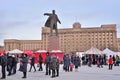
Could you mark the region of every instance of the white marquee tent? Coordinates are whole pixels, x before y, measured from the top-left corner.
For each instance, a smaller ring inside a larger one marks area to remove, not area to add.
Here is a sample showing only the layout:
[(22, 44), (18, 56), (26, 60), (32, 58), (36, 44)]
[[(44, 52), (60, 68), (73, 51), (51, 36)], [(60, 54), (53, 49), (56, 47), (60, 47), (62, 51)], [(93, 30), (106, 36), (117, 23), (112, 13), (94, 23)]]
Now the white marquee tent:
[(94, 47), (91, 47), (90, 49), (85, 52), (85, 54), (101, 54), (99, 55), (104, 54), (106, 54), (104, 52)]
[(48, 51), (44, 50), (39, 50), (35, 52), (42, 53), (46, 53)]
[(114, 56), (112, 55), (117, 55), (118, 53), (111, 50), (107, 48), (102, 51), (108, 56), (111, 55)]
[(61, 50), (53, 50), (50, 52), (57, 53), (55, 52), (59, 53), (63, 53), (62, 52)]
[(22, 53), (24, 52), (18, 49), (13, 49), (15, 50), (7, 51), (12, 54), (17, 54)]

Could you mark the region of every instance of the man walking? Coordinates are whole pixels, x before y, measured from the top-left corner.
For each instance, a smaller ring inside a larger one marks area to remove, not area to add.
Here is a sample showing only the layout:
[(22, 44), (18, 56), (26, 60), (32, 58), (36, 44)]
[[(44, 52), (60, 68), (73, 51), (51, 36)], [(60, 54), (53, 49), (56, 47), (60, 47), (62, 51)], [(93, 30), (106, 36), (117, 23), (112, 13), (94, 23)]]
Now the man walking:
[(49, 52), (47, 52), (47, 55), (45, 60), (46, 68), (46, 75), (50, 74), (49, 75), (51, 74), (50, 67), (51, 55), (50, 57)]
[(31, 72), (32, 67), (34, 67), (34, 73), (36, 70), (34, 63), (35, 65), (35, 56), (33, 55), (31, 59), (30, 65), (31, 65), (29, 72)]
[(2, 75), (1, 79), (5, 79), (6, 77), (6, 68), (5, 70), (7, 63), (7, 58), (6, 54), (4, 54), (0, 55), (1, 60), (0, 58), (0, 64), (2, 69), (1, 72), (2, 70)]

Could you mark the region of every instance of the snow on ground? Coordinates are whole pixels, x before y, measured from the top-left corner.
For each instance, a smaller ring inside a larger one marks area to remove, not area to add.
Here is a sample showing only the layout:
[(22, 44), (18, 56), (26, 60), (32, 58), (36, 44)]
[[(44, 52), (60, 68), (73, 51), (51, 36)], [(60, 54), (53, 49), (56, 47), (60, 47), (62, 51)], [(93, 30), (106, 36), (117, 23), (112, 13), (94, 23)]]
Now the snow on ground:
[[(38, 71), (38, 67), (36, 65), (37, 70), (35, 73), (33, 67), (31, 71), (32, 72), (28, 72), (27, 73), (27, 78), (24, 80), (120, 80), (120, 66), (118, 67), (113, 67), (113, 70), (108, 70), (108, 66), (103, 66), (105, 67), (101, 68), (96, 67), (96, 65), (93, 66), (92, 64), (92, 67), (84, 66), (79, 67), (78, 73), (77, 71), (76, 73), (74, 69), (73, 72), (67, 72), (63, 71), (62, 67), (64, 66), (62, 65), (60, 65), (60, 73), (59, 77), (51, 78), (51, 76), (46, 76), (45, 73), (45, 66), (43, 65), (44, 66), (44, 70), (41, 72), (42, 71)], [(6, 80), (23, 80), (21, 77), (23, 76), (22, 72), (18, 71), (17, 72), (16, 74), (11, 76), (7, 76)], [(28, 71), (29, 71), (29, 69), (30, 65), (28, 63)], [(1, 75), (1, 66), (0, 68), (0, 77)], [(19, 69), (19, 65), (18, 63), (18, 67)]]

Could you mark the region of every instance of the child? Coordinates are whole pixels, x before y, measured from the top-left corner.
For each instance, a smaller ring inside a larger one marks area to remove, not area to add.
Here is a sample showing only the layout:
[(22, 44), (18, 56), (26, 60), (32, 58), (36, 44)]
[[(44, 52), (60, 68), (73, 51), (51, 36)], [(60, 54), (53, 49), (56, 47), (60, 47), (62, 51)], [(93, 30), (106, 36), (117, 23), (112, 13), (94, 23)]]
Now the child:
[(74, 64), (71, 62), (70, 63), (70, 71), (73, 71)]
[(101, 68), (100, 67), (100, 60), (98, 58), (97, 63), (97, 67)]

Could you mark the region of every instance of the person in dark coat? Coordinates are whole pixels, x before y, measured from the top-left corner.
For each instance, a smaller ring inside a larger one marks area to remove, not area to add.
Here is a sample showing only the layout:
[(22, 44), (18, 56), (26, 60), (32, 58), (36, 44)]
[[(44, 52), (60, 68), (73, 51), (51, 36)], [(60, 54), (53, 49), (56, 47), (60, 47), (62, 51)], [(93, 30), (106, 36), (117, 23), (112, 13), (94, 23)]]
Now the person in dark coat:
[(10, 54), (9, 53), (7, 60), (7, 66), (8, 76), (10, 76), (12, 71), (13, 61), (12, 55)]
[(104, 65), (107, 65), (107, 57), (104, 53), (103, 59)]
[(85, 56), (82, 56), (82, 65), (85, 65), (85, 60), (84, 62)]
[(90, 54), (88, 57), (88, 66), (91, 67), (92, 61), (92, 56)]
[(47, 52), (46, 55), (47, 55), (45, 60), (46, 70), (46, 75), (50, 74), (49, 75), (52, 73), (51, 72), (50, 67), (51, 55), (50, 57), (49, 52)]
[(72, 53), (71, 60), (72, 64), (74, 61), (74, 55)]
[(56, 68), (56, 77), (60, 76), (59, 75), (59, 59), (57, 57)]
[(51, 75), (52, 78), (55, 77), (57, 64), (57, 58), (54, 54), (53, 56), (52, 54), (50, 64), (50, 68), (52, 71), (52, 77)]
[(103, 68), (103, 57), (100, 55), (99, 59), (100, 63), (100, 67)]
[(64, 70), (69, 72), (69, 68), (70, 62), (69, 54), (66, 54), (66, 57), (64, 57), (64, 65), (66, 69), (67, 70)]
[(80, 63), (80, 59), (79, 56), (76, 55), (74, 58), (74, 62), (73, 62), (75, 66), (75, 71), (78, 71), (78, 67)]
[(35, 56), (33, 55), (31, 59), (29, 60), (31, 60), (30, 65), (31, 65), (30, 68), (29, 72), (31, 72), (32, 67), (34, 67), (34, 73), (36, 71), (35, 64)]
[(114, 66), (116, 66), (115, 57), (113, 54), (113, 58), (112, 56)]
[(43, 71), (42, 65), (43, 59), (42, 55), (40, 53), (39, 58), (39, 62), (38, 60), (39, 64), (39, 70), (37, 71)]
[(27, 54), (24, 54), (21, 59), (20, 62), (20, 66), (19, 71), (23, 72), (23, 77), (21, 78), (26, 78), (27, 74), (27, 69), (28, 59)]
[(2, 75), (1, 79), (5, 79), (6, 77), (6, 68), (5, 70), (7, 63), (7, 58), (6, 54), (2, 54), (4, 55), (0, 55), (0, 63), (2, 70), (1, 68), (2, 74)]
[(49, 16), (45, 24), (46, 27), (50, 27), (50, 31), (51, 31), (50, 35), (52, 35), (53, 32), (52, 31), (54, 28), (56, 32), (56, 37), (58, 35), (57, 22), (59, 22), (61, 24), (60, 20), (59, 20), (57, 15), (55, 14), (55, 10), (53, 10), (52, 13), (45, 13), (43, 14)]
[(65, 61), (66, 55), (64, 55), (63, 58), (63, 70), (67, 71), (66, 70)]
[(14, 56), (16, 55), (12, 55), (13, 60), (12, 65), (12, 74), (16, 74), (17, 65), (17, 61), (18, 62), (16, 57)]

